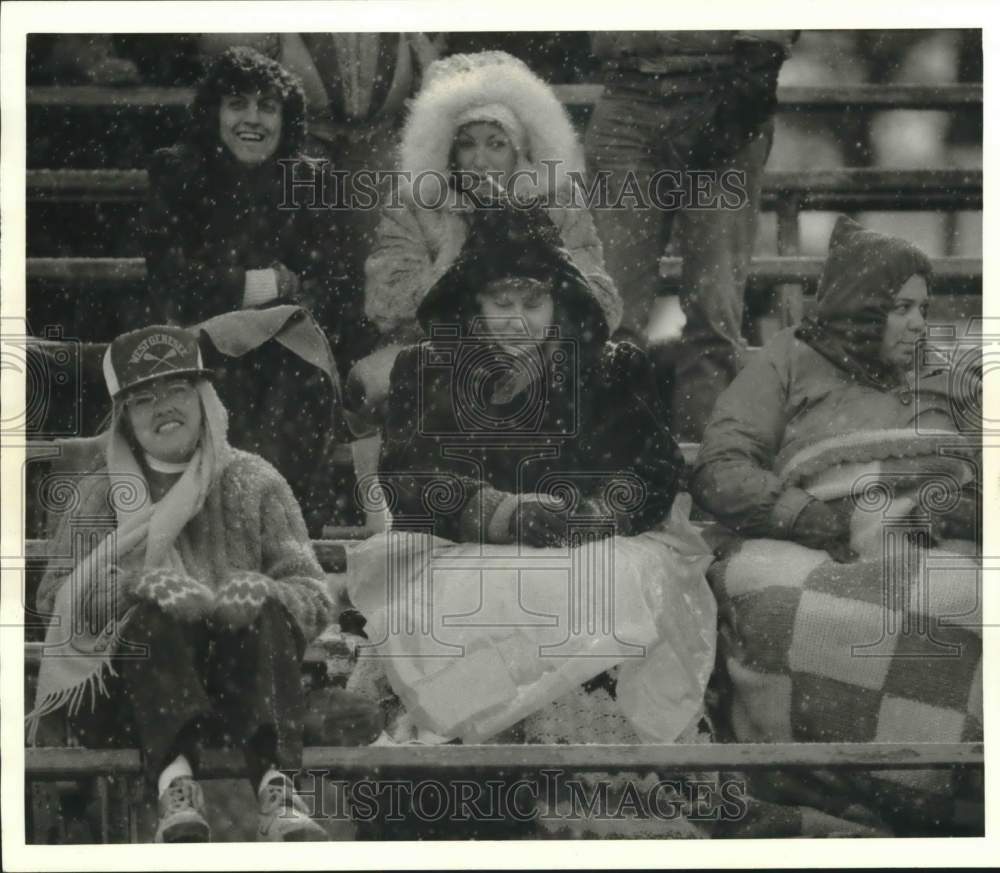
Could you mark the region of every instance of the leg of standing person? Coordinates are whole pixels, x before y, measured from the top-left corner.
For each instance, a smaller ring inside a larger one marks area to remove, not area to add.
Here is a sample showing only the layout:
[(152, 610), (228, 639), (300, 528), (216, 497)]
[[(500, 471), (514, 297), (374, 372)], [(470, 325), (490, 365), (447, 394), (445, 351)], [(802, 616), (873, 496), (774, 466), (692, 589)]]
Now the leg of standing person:
[[(755, 240), (764, 168), (773, 138), (773, 119), (756, 127), (734, 153), (713, 168), (719, 173), (734, 169), (741, 173), (746, 196), (739, 209), (732, 209), (723, 204), (717, 208), (685, 210), (678, 218), (675, 233), (682, 260), (681, 303), (687, 319), (678, 352), (673, 405), (673, 418), (680, 440), (699, 441), (718, 396), (741, 368), (746, 345), (742, 332), (745, 287)], [(709, 194), (719, 191), (717, 183)]]
[(340, 267), (347, 277), (338, 290), (338, 299), (328, 309), (329, 314), (322, 325), (330, 340), (341, 375), (345, 379), (352, 365), (371, 351), (377, 340), (377, 332), (364, 315), (364, 263), (375, 242), (375, 233), (383, 200), (389, 193), (385, 175), (396, 168), (395, 152), (398, 142), (398, 123), (394, 117), (363, 123), (334, 126), (327, 122), (325, 138), (313, 135), (309, 142), (310, 153), (325, 157), (337, 174), (340, 244), (337, 256)]
[(617, 335), (644, 345), (650, 312), (660, 284), (660, 278), (654, 264), (663, 251), (669, 230), (670, 215), (643, 208), (630, 198), (621, 197), (621, 208), (614, 207), (632, 177), (645, 189), (647, 181), (657, 169), (658, 139), (655, 120), (658, 113), (658, 101), (639, 87), (630, 88), (609, 86), (597, 104), (585, 137), (585, 149), (593, 186), (606, 175), (608, 188), (607, 203), (597, 202), (592, 211), (597, 232), (602, 243), (606, 268), (616, 285), (623, 302), (623, 317)]
[[(627, 184), (635, 184), (643, 199), (649, 200), (654, 175), (663, 171), (679, 173), (687, 166), (689, 154), (715, 108), (715, 101), (696, 80), (686, 76), (665, 76), (628, 73), (608, 73), (605, 93), (597, 103), (585, 139), (587, 160), (595, 180), (601, 172), (608, 175), (609, 209), (593, 208), (592, 212), (604, 250), (605, 264), (625, 304), (620, 333), (645, 345), (650, 314), (662, 283), (659, 274), (659, 262), (669, 238), (674, 212), (651, 203), (645, 209), (629, 196), (620, 197)], [(670, 191), (676, 183), (668, 176), (660, 176), (657, 184), (661, 203), (669, 204)]]

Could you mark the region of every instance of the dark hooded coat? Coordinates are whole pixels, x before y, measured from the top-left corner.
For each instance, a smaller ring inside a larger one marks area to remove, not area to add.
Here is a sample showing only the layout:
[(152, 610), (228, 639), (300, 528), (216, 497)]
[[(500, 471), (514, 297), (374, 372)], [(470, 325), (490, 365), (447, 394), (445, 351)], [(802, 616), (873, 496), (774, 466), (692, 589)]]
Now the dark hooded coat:
[[(560, 243), (557, 230), (541, 208), (530, 210), (483, 210), (476, 220), (461, 255), (423, 300), (417, 315), (429, 339), (401, 351), (393, 367), (379, 477), (397, 528), (423, 529), (455, 541), (498, 541), (490, 534), (510, 495), (573, 489), (580, 499), (599, 499), (614, 510), (617, 533), (634, 534), (650, 529), (666, 517), (682, 478), (684, 460), (667, 428), (650, 361), (642, 351), (628, 343), (611, 343), (605, 316), (588, 283)], [(532, 278), (551, 283), (560, 328), (547, 365), (537, 365), (537, 377), (512, 396), (501, 389), (511, 375), (504, 354), (489, 337), (477, 332), (474, 292), (489, 280), (506, 277)]]
[(698, 503), (717, 518), (746, 535), (785, 538), (811, 496), (798, 487), (784, 487), (776, 472), (784, 460), (819, 440), (879, 429), (922, 428), (956, 430), (949, 401), (949, 375), (940, 367), (921, 367), (920, 380), (911, 380), (879, 363), (878, 354), (889, 311), (900, 286), (915, 273), (930, 277), (930, 264), (925, 255), (905, 241), (869, 231), (843, 216), (835, 227), (819, 290), (820, 300), (816, 317), (777, 334), (721, 395), (704, 435), (693, 473), (691, 492)]

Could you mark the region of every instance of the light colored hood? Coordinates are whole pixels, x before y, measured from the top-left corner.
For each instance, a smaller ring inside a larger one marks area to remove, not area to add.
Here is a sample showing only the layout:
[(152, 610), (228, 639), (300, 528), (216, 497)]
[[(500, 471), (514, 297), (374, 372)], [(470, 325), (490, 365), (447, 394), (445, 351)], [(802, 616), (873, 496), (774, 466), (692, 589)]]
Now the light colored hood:
[[(514, 141), (522, 141), (517, 169), (531, 170), (537, 174), (538, 184), (529, 186), (523, 175), (514, 188), (519, 193), (563, 192), (570, 187), (569, 171), (584, 173), (584, 163), (582, 149), (567, 112), (551, 88), (521, 61), (504, 52), (491, 51), (468, 55), (457, 54), (435, 62), (428, 68), (424, 86), (411, 103), (400, 146), (400, 169), (414, 181), (420, 173), (430, 170), (447, 176), (452, 144), (461, 120), (477, 115), (476, 110), (499, 106), (509, 111), (520, 126), (520, 130), (508, 131)], [(557, 167), (548, 166), (542, 161), (559, 162)]]

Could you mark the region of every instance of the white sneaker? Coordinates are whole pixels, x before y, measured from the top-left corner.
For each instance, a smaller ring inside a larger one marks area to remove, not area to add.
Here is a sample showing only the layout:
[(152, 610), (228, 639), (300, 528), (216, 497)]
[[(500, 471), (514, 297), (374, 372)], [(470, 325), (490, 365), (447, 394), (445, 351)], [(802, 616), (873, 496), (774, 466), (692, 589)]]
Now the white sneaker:
[(310, 817), (305, 803), (295, 791), (291, 780), (287, 776), (272, 779), (261, 786), (258, 794), (259, 814), (257, 841), (328, 841), (329, 837), (325, 829)]
[(155, 843), (210, 842), (210, 828), (204, 816), (205, 805), (202, 789), (191, 776), (178, 776), (172, 780), (158, 800), (159, 822), (154, 839)]

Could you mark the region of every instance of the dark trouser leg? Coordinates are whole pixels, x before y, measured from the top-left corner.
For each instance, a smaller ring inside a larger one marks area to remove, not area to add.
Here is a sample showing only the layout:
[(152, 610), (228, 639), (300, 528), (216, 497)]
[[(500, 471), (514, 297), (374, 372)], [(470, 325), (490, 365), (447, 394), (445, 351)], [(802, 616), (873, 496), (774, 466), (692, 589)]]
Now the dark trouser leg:
[(745, 174), (746, 203), (738, 210), (723, 208), (685, 211), (677, 218), (676, 235), (683, 260), (681, 292), (681, 303), (687, 318), (678, 354), (673, 409), (673, 422), (680, 440), (699, 441), (718, 396), (740, 369), (746, 344), (742, 337), (744, 293), (756, 233), (764, 165), (770, 150), (773, 133), (773, 121), (761, 125), (741, 148), (715, 168), (720, 172), (732, 169)]
[(136, 607), (122, 634), (130, 644), (146, 646), (146, 656), (141, 658), (122, 658), (115, 661), (123, 689), (130, 703), (141, 747), (147, 776), (154, 782), (163, 768), (179, 754), (186, 756), (197, 774), (200, 725), (210, 715), (211, 705), (202, 680), (200, 661), (207, 646), (207, 629), (205, 625), (186, 623), (174, 618), (153, 604), (141, 603)]
[(233, 446), (260, 455), (276, 467), (288, 482), (301, 507), (310, 535), (320, 537), (324, 525), (332, 519), (335, 508), (333, 465), (329, 463), (328, 442), (333, 429), (334, 389), (324, 373), (273, 339), (237, 358), (218, 356), (216, 366), (222, 370), (217, 385), (220, 396), (229, 413), (229, 440)]
[[(326, 157), (337, 171), (348, 173), (345, 187), (338, 188), (336, 269), (346, 277), (338, 287), (335, 300), (327, 302), (321, 324), (329, 337), (341, 376), (344, 380), (353, 364), (371, 352), (378, 341), (378, 330), (364, 315), (365, 260), (376, 244), (376, 230), (383, 206), (390, 201), (391, 189), (384, 181), (388, 173), (396, 169), (396, 152), (399, 136), (399, 118), (385, 118), (371, 123), (338, 126), (318, 125), (312, 128), (308, 141), (309, 153)], [(382, 182), (376, 198), (372, 194), (377, 182)]]
[(275, 601), (268, 600), (250, 628), (217, 631), (208, 668), (208, 684), (226, 733), (233, 743), (243, 747), (246, 753), (249, 777), (255, 792), (264, 773), (272, 766), (293, 774), (301, 768), (305, 706), (301, 683), (301, 662), (305, 646), (284, 608)]
[[(696, 77), (678, 76), (611, 75), (607, 76), (607, 89), (595, 108), (585, 139), (586, 158), (595, 178), (605, 172), (608, 176), (608, 208), (591, 208), (603, 247), (606, 269), (615, 282), (624, 304), (622, 330), (644, 343), (652, 306), (661, 286), (659, 263), (669, 237), (674, 211), (677, 187), (683, 188), (683, 179), (654, 175), (666, 170), (675, 173), (685, 170), (692, 149), (715, 110), (715, 99), (704, 92), (705, 86)], [(648, 200), (648, 207), (638, 203), (630, 196), (621, 196), (630, 173), (636, 180), (641, 197)], [(659, 205), (652, 199), (651, 183), (654, 179)]]

